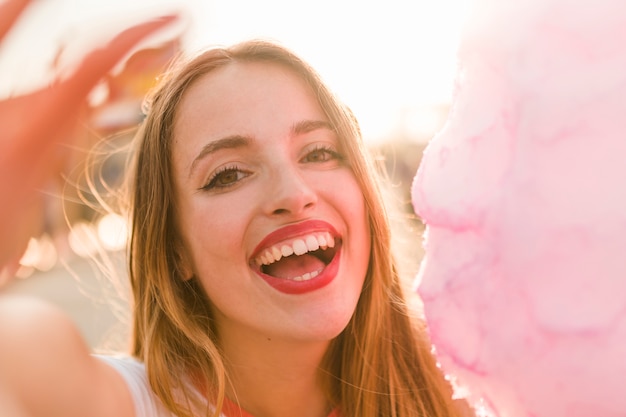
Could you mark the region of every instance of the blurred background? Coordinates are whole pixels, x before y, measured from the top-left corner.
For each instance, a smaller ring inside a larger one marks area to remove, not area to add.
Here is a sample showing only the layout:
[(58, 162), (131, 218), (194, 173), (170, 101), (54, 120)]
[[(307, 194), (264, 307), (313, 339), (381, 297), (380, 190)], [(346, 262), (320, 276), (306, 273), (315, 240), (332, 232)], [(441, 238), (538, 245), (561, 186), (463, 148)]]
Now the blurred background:
[[(99, 153), (108, 157), (97, 169), (106, 183), (117, 185), (124, 174), (125, 154), (119, 151), (130, 141), (135, 127), (142, 119), (141, 107), (142, 99), (171, 58), (182, 51), (194, 51), (208, 46), (229, 44), (251, 38), (271, 39), (289, 47), (315, 67), (331, 87), (353, 110), (360, 122), (365, 140), (374, 153), (383, 158), (390, 175), (390, 197), (399, 203), (402, 217), (411, 217), (409, 188), (425, 145), (442, 126), (447, 116), (456, 68), (456, 50), (470, 0), (392, 0), (367, 2), (352, 0), (289, 1), (285, 0), (187, 0), (173, 1), (146, 0), (39, 0), (30, 7), (0, 47), (0, 98), (25, 93), (69, 72), (85, 52), (127, 26), (150, 17), (181, 11), (184, 17), (179, 25), (141, 44), (92, 93), (86, 106), (84, 122), (75, 131), (77, 145), (67, 152), (63, 181), (51, 184), (43, 191), (47, 196), (42, 234), (31, 241), (16, 279), (6, 291), (40, 296), (62, 307), (76, 321), (91, 347), (105, 349), (123, 349), (127, 335), (128, 312), (126, 294), (124, 254), (126, 225), (123, 218), (104, 214), (101, 205), (89, 192), (84, 170), (86, 157), (96, 144)], [(409, 247), (409, 275), (416, 270), (421, 254), (419, 220), (410, 223), (404, 245)]]

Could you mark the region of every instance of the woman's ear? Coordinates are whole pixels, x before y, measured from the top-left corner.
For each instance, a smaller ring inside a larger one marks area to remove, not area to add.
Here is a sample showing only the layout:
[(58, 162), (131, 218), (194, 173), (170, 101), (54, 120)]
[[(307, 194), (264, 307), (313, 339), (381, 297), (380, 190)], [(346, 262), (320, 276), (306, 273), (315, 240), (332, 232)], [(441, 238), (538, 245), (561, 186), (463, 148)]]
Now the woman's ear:
[(177, 243), (175, 248), (176, 258), (176, 263), (178, 275), (183, 281), (187, 281), (193, 278), (194, 274), (191, 260), (190, 255), (188, 251), (180, 240), (181, 239), (177, 239)]
[(194, 275), (193, 271), (189, 262), (185, 260), (181, 262), (180, 267), (180, 274), (184, 281), (188, 281), (194, 277)]

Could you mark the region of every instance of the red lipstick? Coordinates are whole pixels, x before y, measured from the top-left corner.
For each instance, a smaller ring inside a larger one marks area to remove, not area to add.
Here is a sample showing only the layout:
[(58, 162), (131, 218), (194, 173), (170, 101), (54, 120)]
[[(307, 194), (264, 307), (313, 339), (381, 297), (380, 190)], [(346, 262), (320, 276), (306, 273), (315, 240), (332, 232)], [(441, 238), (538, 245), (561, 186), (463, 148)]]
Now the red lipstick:
[[(267, 235), (256, 247), (251, 258), (250, 265), (259, 276), (272, 287), (281, 292), (288, 294), (300, 294), (316, 290), (329, 284), (336, 276), (339, 268), (341, 248), (341, 240), (338, 233), (331, 224), (321, 220), (311, 220), (286, 226)], [(327, 245), (324, 241), (330, 239)], [(275, 256), (269, 255), (275, 252)]]

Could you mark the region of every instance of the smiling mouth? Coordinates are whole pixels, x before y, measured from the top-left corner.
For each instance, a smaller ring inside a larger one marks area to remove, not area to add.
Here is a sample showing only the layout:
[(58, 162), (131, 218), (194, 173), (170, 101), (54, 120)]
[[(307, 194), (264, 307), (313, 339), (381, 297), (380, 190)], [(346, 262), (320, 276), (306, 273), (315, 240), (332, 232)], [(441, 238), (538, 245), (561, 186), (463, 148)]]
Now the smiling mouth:
[(335, 239), (329, 232), (318, 232), (308, 234), (267, 248), (254, 258), (254, 262), (261, 273), (276, 278), (295, 281), (308, 281), (318, 276), (334, 258), (341, 243), (341, 239)]

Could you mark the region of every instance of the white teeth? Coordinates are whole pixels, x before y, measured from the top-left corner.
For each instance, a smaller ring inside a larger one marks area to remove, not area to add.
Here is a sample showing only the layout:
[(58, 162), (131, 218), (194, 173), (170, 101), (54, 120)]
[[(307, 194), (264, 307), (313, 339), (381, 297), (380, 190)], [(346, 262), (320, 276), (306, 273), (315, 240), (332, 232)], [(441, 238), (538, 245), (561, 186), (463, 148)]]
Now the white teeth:
[(281, 248), (281, 252), (284, 257), (287, 257), (293, 254), (294, 252), (293, 248), (292, 247), (287, 245), (283, 245)]
[(314, 251), (319, 249), (319, 243), (317, 239), (313, 236), (308, 236), (306, 239), (306, 244), (308, 251)]
[(282, 256), (282, 252), (276, 247), (272, 247), (271, 252), (272, 252), (273, 260), (276, 261), (280, 260)]
[(298, 281), (307, 281), (317, 276), (318, 276), (321, 271), (322, 270), (317, 270), (309, 273), (306, 273), (301, 276), (296, 276), (298, 277), (291, 278), (291, 280)]
[(327, 232), (316, 234), (312, 234), (302, 238), (296, 239), (290, 244), (284, 244), (280, 246), (274, 246), (263, 251), (260, 255), (255, 258), (256, 265), (269, 265), (280, 260), (283, 257), (287, 257), (294, 254), (298, 256), (321, 249), (323, 250), (335, 247), (335, 241), (332, 235)]
[(293, 251), (298, 256), (308, 252), (308, 250), (307, 246), (303, 240), (297, 239), (292, 243)]

